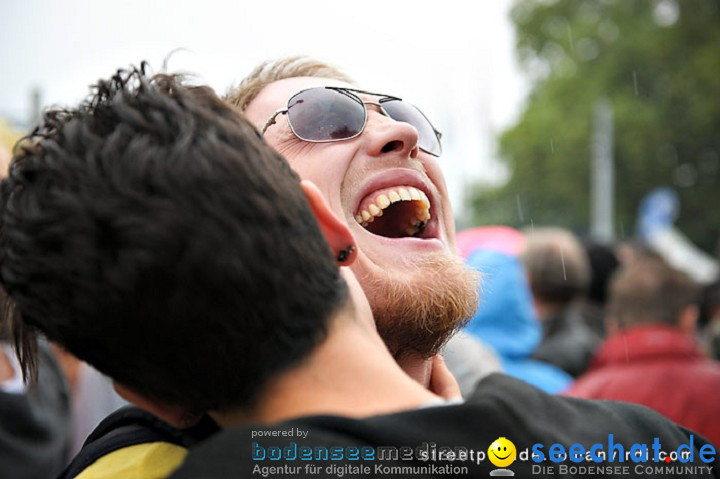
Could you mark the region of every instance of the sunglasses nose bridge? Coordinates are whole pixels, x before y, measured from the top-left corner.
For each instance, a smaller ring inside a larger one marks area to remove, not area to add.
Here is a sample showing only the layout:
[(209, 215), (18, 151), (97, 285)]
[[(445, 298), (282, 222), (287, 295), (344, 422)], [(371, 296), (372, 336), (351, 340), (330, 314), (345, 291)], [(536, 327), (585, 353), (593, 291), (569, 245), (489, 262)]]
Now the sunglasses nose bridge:
[(366, 110), (370, 110), (367, 105), (373, 106), (372, 111), (379, 113), (393, 122), (406, 123), (412, 126), (417, 130), (417, 127), (410, 122), (398, 119), (394, 117), (384, 108), (381, 102), (375, 101), (367, 101), (363, 100), (363, 104), (366, 105)]
[[(369, 118), (367, 111), (374, 111), (380, 114), (385, 117), (392, 122), (399, 123), (403, 123), (410, 126), (419, 134), (417, 127), (406, 121), (399, 120), (393, 117), (383, 106), (381, 102), (375, 101), (370, 101), (362, 100), (363, 105), (365, 105), (366, 111), (366, 124)], [(368, 105), (375, 107), (371, 109), (366, 106)]]
[(365, 100), (361, 100), (364, 106), (366, 111), (374, 111), (383, 115), (389, 118), (391, 118), (383, 108), (381, 104), (377, 101)]

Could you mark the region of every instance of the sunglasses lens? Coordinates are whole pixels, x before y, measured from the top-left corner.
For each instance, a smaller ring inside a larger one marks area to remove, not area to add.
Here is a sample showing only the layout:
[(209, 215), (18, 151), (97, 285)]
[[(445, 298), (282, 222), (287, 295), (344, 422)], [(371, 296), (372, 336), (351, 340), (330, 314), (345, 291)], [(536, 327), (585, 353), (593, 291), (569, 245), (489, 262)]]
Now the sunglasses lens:
[(314, 88), (300, 92), (291, 98), (288, 105), (288, 119), (293, 130), (298, 137), (307, 141), (326, 141), (348, 139), (358, 135), (362, 130), (366, 121), (364, 105), (358, 99), (336, 90), (325, 88)]
[(405, 122), (415, 127), (419, 134), (418, 146), (425, 151), (436, 156), (440, 156), (441, 152), (441, 145), (433, 127), (429, 121), (419, 109), (409, 103), (398, 100), (390, 100), (382, 103), (382, 107), (392, 119), (401, 122)]

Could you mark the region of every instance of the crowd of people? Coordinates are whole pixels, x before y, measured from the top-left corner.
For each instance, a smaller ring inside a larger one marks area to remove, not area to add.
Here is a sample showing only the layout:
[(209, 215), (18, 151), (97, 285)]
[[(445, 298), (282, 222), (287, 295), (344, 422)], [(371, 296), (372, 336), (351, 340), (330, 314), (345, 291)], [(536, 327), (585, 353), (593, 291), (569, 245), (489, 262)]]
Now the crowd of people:
[[(590, 464), (599, 477), (617, 476), (616, 466), (644, 463), (663, 468), (662, 477), (719, 477), (720, 421), (714, 411), (720, 387), (718, 282), (700, 286), (653, 251), (637, 247), (621, 257), (613, 246), (584, 242), (561, 228), (485, 226), (457, 234), (442, 171), (440, 133), (418, 108), (397, 96), (361, 90), (340, 70), (316, 60), (294, 57), (262, 64), (221, 98), (208, 87), (187, 85), (179, 75), (149, 73), (146, 64), (119, 71), (96, 84), (88, 98), (74, 108), (46, 110), (41, 125), (16, 145), (0, 189), (0, 274), (3, 308), (0, 359), (0, 398), (3, 402), (0, 442), (2, 477), (157, 478), (243, 477), (257, 474), (306, 477), (375, 476), (400, 473), (406, 477), (469, 476), (508, 473), (554, 477), (553, 466)], [(106, 416), (79, 450), (70, 445), (75, 417)], [(80, 393), (80, 370), (107, 378), (93, 393)], [(109, 395), (114, 406), (92, 414), (77, 403)], [(492, 452), (499, 439), (512, 440), (509, 454)], [(380, 458), (377, 447), (395, 448), (401, 453)], [(111, 412), (120, 403), (109, 385), (131, 405)], [(585, 477), (588, 470), (575, 468), (563, 475)], [(630, 468), (621, 475), (647, 475), (647, 470)], [(429, 444), (454, 449), (437, 456)], [(606, 456), (597, 456), (597, 444), (607, 445)], [(555, 455), (557, 444), (569, 452)]]
[(716, 413), (720, 382), (720, 364), (717, 360), (718, 282), (699, 284), (687, 274), (671, 266), (658, 252), (636, 245), (623, 245), (621, 255), (610, 245), (582, 241), (569, 231), (558, 228), (535, 228), (523, 232), (507, 227), (477, 227), (458, 235), (469, 239), (461, 244), (468, 263), (484, 274), (481, 306), (464, 329), (500, 356), (504, 373), (527, 381), (544, 390), (574, 397), (628, 401), (650, 407), (676, 422), (703, 434), (715, 443), (720, 442), (720, 421)]

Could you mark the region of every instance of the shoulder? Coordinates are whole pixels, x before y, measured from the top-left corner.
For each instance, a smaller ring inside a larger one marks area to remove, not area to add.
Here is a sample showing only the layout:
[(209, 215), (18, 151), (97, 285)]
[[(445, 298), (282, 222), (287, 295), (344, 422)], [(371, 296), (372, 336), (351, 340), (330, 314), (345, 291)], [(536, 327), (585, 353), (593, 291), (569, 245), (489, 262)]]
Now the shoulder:
[[(299, 418), (275, 425), (249, 425), (224, 431), (191, 449), (186, 461), (172, 477), (176, 479), (201, 477), (205, 479), (249, 476), (255, 474), (300, 474), (304, 471), (277, 469), (305, 464), (301, 459), (307, 459), (326, 466), (347, 462), (347, 467), (355, 468), (375, 462), (378, 467), (399, 467), (402, 471), (429, 466), (427, 457), (441, 450), (486, 451), (492, 443), (502, 437), (511, 441), (518, 451), (524, 451), (525, 459), (517, 463), (517, 470), (528, 473), (535, 460), (528, 456), (528, 451), (548, 451), (553, 444), (578, 444), (589, 450), (594, 444), (622, 444), (628, 449), (635, 444), (653, 444), (654, 438), (658, 438), (664, 450), (677, 450), (680, 445), (688, 444), (698, 450), (704, 443), (704, 439), (681, 428), (649, 409), (631, 404), (608, 401), (594, 401), (550, 395), (522, 382), (501, 374), (492, 374), (480, 382), (477, 389), (464, 404), (431, 407), (360, 419), (334, 416), (316, 416)], [(493, 466), (488, 461), (466, 464), (473, 477), (486, 477)], [(365, 461), (364, 453), (373, 460)]]
[(76, 479), (122, 479), (127, 478), (150, 479), (159, 479), (168, 477), (183, 461), (187, 453), (187, 448), (166, 442), (155, 442), (134, 445), (117, 450), (100, 458), (80, 473)]
[(134, 406), (126, 406), (117, 410), (102, 421), (90, 435), (80, 451), (60, 477), (64, 478), (79, 477), (86, 479), (110, 479), (128, 477), (135, 477), (139, 479), (152, 479), (158, 477), (165, 477), (182, 462), (189, 446), (207, 438), (219, 430), (216, 425), (207, 417), (194, 427), (182, 430), (171, 427), (150, 414)]
[(530, 440), (561, 441), (570, 439), (574, 442), (596, 442), (602, 439), (606, 440), (611, 433), (616, 439), (621, 438), (629, 443), (645, 443), (657, 436), (669, 444), (681, 444), (689, 438), (687, 432), (660, 414), (644, 406), (618, 401), (594, 400), (548, 394), (527, 384), (504, 375), (494, 374), (481, 381), (473, 395), (466, 401), (466, 407), (484, 414), (494, 413), (501, 416), (504, 427), (516, 431)]

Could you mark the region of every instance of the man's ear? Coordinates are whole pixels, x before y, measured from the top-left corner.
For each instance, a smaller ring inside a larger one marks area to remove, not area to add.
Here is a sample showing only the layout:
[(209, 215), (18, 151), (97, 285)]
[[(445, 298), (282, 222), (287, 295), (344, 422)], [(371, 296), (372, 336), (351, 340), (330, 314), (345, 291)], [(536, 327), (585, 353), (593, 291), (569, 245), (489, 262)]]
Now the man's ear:
[(349, 266), (354, 261), (356, 250), (354, 238), (347, 225), (332, 212), (322, 194), (315, 184), (306, 180), (301, 180), (301, 187), (307, 198), (323, 233), (332, 251), (340, 266)]
[(160, 401), (150, 398), (132, 389), (113, 381), (113, 386), (116, 392), (123, 398), (150, 413), (174, 427), (179, 428), (187, 428), (196, 424), (202, 418), (202, 414), (190, 411), (180, 406), (169, 405)]

